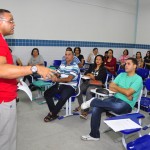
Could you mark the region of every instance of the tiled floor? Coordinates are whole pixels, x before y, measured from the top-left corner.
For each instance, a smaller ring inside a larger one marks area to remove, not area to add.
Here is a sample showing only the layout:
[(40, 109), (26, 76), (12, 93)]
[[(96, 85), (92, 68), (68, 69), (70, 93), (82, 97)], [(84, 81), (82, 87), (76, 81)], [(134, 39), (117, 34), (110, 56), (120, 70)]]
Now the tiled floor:
[[(40, 105), (36, 103), (38, 102), (31, 102), (25, 93), (21, 92), (19, 92), (20, 101), (17, 105), (18, 124), (17, 137), (17, 150), (80, 150), (78, 149), (87, 150), (124, 150), (124, 149), (121, 142), (114, 142), (115, 140), (116, 139), (120, 137), (120, 134), (116, 133), (112, 131), (106, 133), (102, 133), (101, 136), (100, 141), (92, 142), (94, 141), (82, 141), (80, 138), (81, 135), (88, 134), (90, 130), (90, 114), (88, 120), (83, 120), (78, 117), (80, 116), (73, 116), (60, 120), (56, 120), (50, 123), (46, 123), (42, 120), (47, 114), (48, 113), (48, 109), (46, 104)], [(150, 123), (150, 121), (149, 123), (150, 118), (147, 113), (145, 113), (147, 117), (144, 120), (144, 124)], [(101, 127), (101, 131), (107, 129), (107, 126), (102, 122)], [(73, 107), (77, 106), (77, 102), (73, 102)], [(129, 140), (134, 139), (135, 135), (128, 139)], [(60, 113), (60, 115), (64, 113), (63, 109)], [(34, 96), (37, 94), (35, 90), (34, 95)], [(105, 117), (105, 113), (102, 118), (104, 119)], [(148, 130), (144, 132), (149, 132), (150, 130)]]

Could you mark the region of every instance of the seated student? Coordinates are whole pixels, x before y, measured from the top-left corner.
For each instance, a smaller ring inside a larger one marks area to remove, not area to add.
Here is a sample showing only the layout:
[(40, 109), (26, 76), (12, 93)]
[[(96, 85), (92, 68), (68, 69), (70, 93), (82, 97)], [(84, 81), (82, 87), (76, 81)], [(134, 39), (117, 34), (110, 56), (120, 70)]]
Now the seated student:
[(104, 56), (104, 60), (108, 58), (108, 51), (105, 51)]
[[(19, 59), (16, 55), (12, 54), (13, 59), (13, 61), (14, 65), (21, 66), (22, 66), (22, 61), (21, 63), (20, 57)], [(9, 47), (9, 49), (11, 52), (12, 53), (12, 51)]]
[(145, 68), (150, 70), (150, 51), (147, 51), (146, 56), (145, 55), (144, 60)]
[[(39, 52), (38, 48), (34, 48), (31, 53), (31, 57), (28, 63), (28, 66), (40, 65), (44, 66), (44, 61), (43, 57), (39, 54)], [(31, 85), (32, 81), (32, 77), (28, 75), (29, 76), (25, 76), (23, 80), (25, 83), (26, 79), (28, 79), (28, 80)], [(33, 74), (33, 78), (36, 79), (39, 77), (41, 77), (37, 74)], [(28, 86), (31, 88), (32, 88), (32, 85)]]
[(136, 54), (136, 58), (138, 62), (138, 64), (137, 68), (143, 68), (144, 66), (144, 61), (143, 61), (141, 52), (138, 51)]
[(99, 130), (101, 119), (101, 115), (103, 112), (112, 111), (115, 113), (119, 114), (130, 113), (136, 102), (139, 96), (143, 86), (143, 82), (141, 77), (135, 73), (135, 71), (137, 67), (137, 60), (134, 58), (128, 58), (126, 62), (125, 69), (126, 72), (122, 73), (119, 74), (111, 84), (110, 82), (109, 89), (115, 92), (117, 93), (113, 96), (109, 97), (104, 100), (103, 100), (96, 98), (92, 100), (92, 99), (88, 101), (83, 103), (81, 106), (82, 109), (86, 109), (91, 106), (92, 107), (91, 126), (91, 131), (89, 135), (81, 136), (82, 140), (91, 140), (96, 141), (100, 139), (100, 134)]
[[(53, 79), (51, 80), (57, 83), (44, 92), (44, 96), (45, 98), (50, 112), (48, 114), (44, 119), (45, 122), (49, 122), (56, 119), (58, 116), (58, 114), (61, 109), (65, 103), (66, 103), (67, 99), (71, 97), (75, 91), (77, 87), (77, 82), (79, 71), (80, 73), (78, 65), (73, 61), (74, 55), (72, 50), (70, 47), (66, 49), (65, 56), (65, 61), (62, 63), (61, 64), (58, 70), (58, 74), (56, 74), (57, 77), (54, 81)], [(59, 100), (55, 106), (53, 99), (53, 98), (56, 94), (60, 94), (61, 96), (60, 100)]]
[(119, 58), (120, 66), (120, 67), (124, 69), (125, 63), (126, 61), (129, 57), (128, 53), (129, 55), (129, 53), (127, 49), (126, 48), (123, 52), (123, 55)]
[(117, 58), (113, 57), (113, 51), (114, 50), (110, 49), (108, 51), (108, 57), (109, 58), (105, 59), (105, 66), (108, 71), (109, 72), (113, 75), (117, 74), (116, 73), (116, 62), (117, 64), (116, 59)]
[[(83, 103), (83, 99), (82, 94), (86, 92), (86, 101), (92, 98), (91, 88), (92, 89), (94, 89), (98, 87), (103, 85), (105, 82), (107, 74), (106, 72), (106, 68), (104, 66), (104, 59), (102, 55), (97, 55), (95, 58), (94, 62), (95, 63), (90, 66), (90, 67), (85, 73), (86, 76), (90, 77), (90, 80), (87, 80), (81, 84), (80, 89), (81, 90), (79, 96), (77, 97), (79, 105), (79, 107), (78, 107), (73, 111), (79, 111), (80, 109), (81, 104)], [(87, 119), (88, 111), (89, 111), (88, 109), (83, 111), (82, 110), (80, 117), (84, 119)], [(97, 82), (97, 84), (91, 84), (92, 81)]]
[[(75, 62), (79, 67), (80, 68), (84, 67), (83, 66), (81, 62), (78, 57), (74, 56), (73, 58), (73, 62)], [(62, 59), (61, 63), (63, 63), (67, 60), (65, 60), (65, 56), (63, 56)], [(69, 46), (67, 49), (71, 49)]]
[(79, 47), (75, 47), (74, 49), (74, 53), (75, 55), (80, 61), (82, 65), (81, 67), (83, 67), (85, 62), (84, 57), (85, 56), (81, 55), (81, 48)]
[(96, 55), (98, 55), (98, 48), (94, 48), (93, 50), (89, 55), (87, 59), (87, 62), (90, 63), (94, 63), (94, 58), (95, 60)]

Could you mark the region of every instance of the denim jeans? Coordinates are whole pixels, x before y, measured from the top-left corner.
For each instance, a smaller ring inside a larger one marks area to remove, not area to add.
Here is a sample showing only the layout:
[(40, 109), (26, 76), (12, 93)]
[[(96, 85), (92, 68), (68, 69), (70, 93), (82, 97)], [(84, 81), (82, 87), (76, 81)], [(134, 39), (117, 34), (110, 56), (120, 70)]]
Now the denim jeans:
[[(44, 96), (48, 105), (48, 109), (49, 107), (50, 112), (52, 112), (53, 116), (56, 116), (66, 102), (75, 92), (75, 89), (69, 85), (62, 85), (56, 84), (44, 92)], [(54, 104), (53, 97), (55, 97), (56, 94), (59, 94), (60, 96), (60, 98), (56, 105)]]
[(116, 98), (113, 96), (111, 97), (110, 97), (104, 100), (99, 99), (95, 98), (91, 103), (90, 106), (94, 108), (92, 108), (91, 125), (91, 129), (90, 136), (94, 137), (95, 138), (100, 138), (100, 131), (99, 131), (101, 119), (101, 115), (103, 112), (112, 111), (117, 114), (123, 114), (131, 112), (132, 110), (131, 106), (127, 103), (120, 99)]

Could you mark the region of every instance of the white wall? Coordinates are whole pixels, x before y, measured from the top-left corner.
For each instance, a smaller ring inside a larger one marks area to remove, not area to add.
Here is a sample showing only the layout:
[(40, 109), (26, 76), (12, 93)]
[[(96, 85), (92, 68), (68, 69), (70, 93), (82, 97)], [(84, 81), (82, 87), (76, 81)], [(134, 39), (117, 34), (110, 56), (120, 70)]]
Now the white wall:
[(11, 1), (1, 1), (1, 8), (7, 8), (12, 11), (16, 23), (16, 27), (15, 31), (14, 38), (20, 38), (43, 39), (66, 40), (74, 40), (95, 41), (118, 42), (129, 43), (133, 42), (134, 23), (135, 19), (136, 7), (136, 0), (125, 0), (127, 1), (121, 0), (43, 0), (45, 1), (39, 0), (24, 0), (26, 1), (18, 0)]
[[(15, 34), (8, 38), (23, 39), (37, 39), (60, 40), (64, 40), (87, 41), (108, 42), (123, 43), (134, 43), (134, 32), (136, 12), (136, 0), (72, 0), (24, 0), (14, 0), (12, 1), (1, 1), (1, 8), (5, 8), (10, 10), (13, 13), (16, 24), (15, 30)], [(38, 47), (41, 53), (46, 60), (50, 63), (54, 59), (62, 58), (61, 57), (64, 53), (66, 47)], [(33, 47), (17, 47), (12, 48), (15, 54), (19, 56), (25, 65), (29, 59), (31, 51)], [(87, 47), (81, 49), (86, 59), (87, 56), (93, 48)], [(115, 57), (119, 57), (122, 53), (123, 49), (114, 49), (113, 47)], [(102, 53), (110, 48), (99, 48)], [(132, 53), (133, 49), (130, 49), (130, 53)]]
[(136, 43), (139, 44), (150, 44), (150, 0), (140, 0), (139, 3), (139, 8), (138, 19), (137, 34), (137, 38)]

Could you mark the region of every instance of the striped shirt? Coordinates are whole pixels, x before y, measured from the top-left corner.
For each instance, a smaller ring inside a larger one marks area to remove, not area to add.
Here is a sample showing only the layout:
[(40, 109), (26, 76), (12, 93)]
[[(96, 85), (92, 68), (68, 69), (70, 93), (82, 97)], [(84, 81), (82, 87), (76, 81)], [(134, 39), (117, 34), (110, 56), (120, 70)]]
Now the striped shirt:
[(69, 76), (70, 75), (74, 76), (73, 77), (72, 81), (71, 82), (63, 83), (58, 83), (61, 84), (69, 85), (76, 89), (77, 87), (78, 80), (77, 82), (79, 72), (80, 72), (78, 65), (73, 61), (68, 65), (67, 64), (65, 60), (64, 60), (59, 67), (60, 68), (56, 71), (60, 74), (61, 74), (61, 78), (65, 78)]

